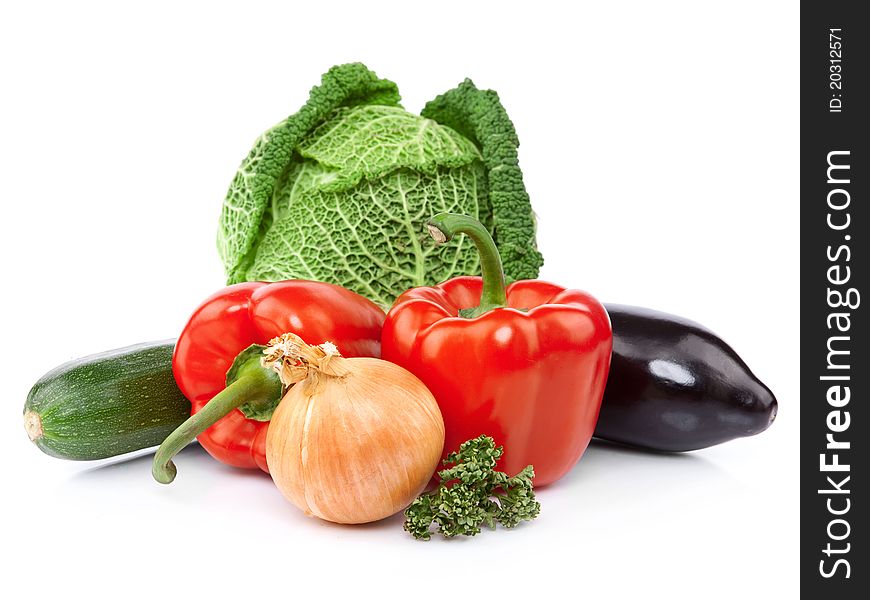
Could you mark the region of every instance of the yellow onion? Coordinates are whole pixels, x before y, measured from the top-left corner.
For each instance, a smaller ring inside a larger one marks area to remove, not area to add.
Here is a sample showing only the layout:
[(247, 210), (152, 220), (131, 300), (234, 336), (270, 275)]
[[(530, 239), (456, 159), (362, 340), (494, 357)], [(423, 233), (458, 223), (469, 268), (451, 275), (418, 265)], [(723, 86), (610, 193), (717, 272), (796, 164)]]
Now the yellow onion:
[(286, 386), (291, 386), (273, 414), (266, 439), (266, 458), (271, 476), (285, 497), (304, 512), (332, 522), (351, 524), (370, 522), (395, 514), (410, 504), (429, 482), (440, 460), (444, 442), (444, 425), (440, 410), (432, 394), (418, 378), (398, 365), (376, 358), (343, 358), (331, 343), (311, 347), (295, 334), (286, 334), (271, 341), (262, 362), (264, 366), (275, 369)]

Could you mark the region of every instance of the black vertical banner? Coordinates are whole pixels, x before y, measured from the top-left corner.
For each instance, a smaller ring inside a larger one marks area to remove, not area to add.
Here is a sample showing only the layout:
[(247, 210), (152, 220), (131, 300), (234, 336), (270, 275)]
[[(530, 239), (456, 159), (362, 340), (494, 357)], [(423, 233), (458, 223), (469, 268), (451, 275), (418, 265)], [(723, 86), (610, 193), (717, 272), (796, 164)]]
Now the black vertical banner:
[(818, 1), (801, 5), (801, 166), (801, 366), (801, 587), (809, 598), (866, 598), (870, 587), (867, 522), (868, 476), (866, 467), (870, 453), (870, 416), (866, 406), (870, 399), (870, 360), (866, 351), (870, 338), (870, 291), (867, 287), (869, 264), (867, 250), (870, 231), (870, 99), (868, 95), (870, 22), (857, 13), (866, 3)]

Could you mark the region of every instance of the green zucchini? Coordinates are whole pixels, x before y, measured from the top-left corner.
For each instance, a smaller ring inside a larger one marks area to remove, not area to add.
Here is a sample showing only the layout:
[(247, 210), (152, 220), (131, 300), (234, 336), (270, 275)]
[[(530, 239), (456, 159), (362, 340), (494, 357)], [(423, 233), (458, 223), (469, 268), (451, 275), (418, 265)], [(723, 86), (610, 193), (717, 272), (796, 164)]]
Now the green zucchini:
[(55, 457), (74, 460), (96, 460), (159, 445), (171, 432), (190, 416), (190, 404), (176, 385), (172, 372), (173, 340), (140, 344), (89, 356), (66, 363), (46, 373), (30, 390), (24, 408), (25, 428), (31, 440), (44, 452)]

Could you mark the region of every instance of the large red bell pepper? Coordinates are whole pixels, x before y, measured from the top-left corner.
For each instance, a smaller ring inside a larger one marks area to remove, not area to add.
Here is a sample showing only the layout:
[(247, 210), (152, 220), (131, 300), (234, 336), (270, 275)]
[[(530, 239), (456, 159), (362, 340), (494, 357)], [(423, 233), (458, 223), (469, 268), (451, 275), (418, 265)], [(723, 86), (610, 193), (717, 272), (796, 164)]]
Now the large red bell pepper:
[(154, 477), (167, 484), (174, 478), (175, 468), (171, 461), (173, 455), (196, 436), (202, 446), (217, 460), (236, 467), (268, 469), (264, 452), (268, 421), (284, 390), (275, 372), (261, 367), (262, 348), (270, 339), (291, 331), (312, 345), (332, 341), (346, 357), (380, 356), (380, 332), (385, 313), (375, 304), (354, 292), (329, 283), (295, 280), (274, 283), (250, 282), (227, 287), (207, 299), (193, 314), (177, 340), (173, 358), (173, 373), (182, 392), (191, 402), (192, 416), (167, 438), (155, 456)]
[(445, 452), (456, 450), (462, 442), (486, 433), (504, 447), (504, 471), (513, 476), (528, 464), (534, 464), (536, 486), (549, 484), (564, 475), (582, 455), (593, 434), (607, 378), (611, 354), (612, 338), (609, 318), (603, 306), (589, 294), (540, 281), (518, 281), (506, 287), (499, 254), (487, 230), (475, 220), (461, 215), (439, 214), (430, 221), (430, 233), (442, 244), (458, 232), (471, 236), (481, 256), (482, 277), (457, 277), (434, 287), (419, 287), (401, 294), (388, 313), (382, 333), (382, 357), (406, 368), (427, 384), (440, 405), (446, 428)]

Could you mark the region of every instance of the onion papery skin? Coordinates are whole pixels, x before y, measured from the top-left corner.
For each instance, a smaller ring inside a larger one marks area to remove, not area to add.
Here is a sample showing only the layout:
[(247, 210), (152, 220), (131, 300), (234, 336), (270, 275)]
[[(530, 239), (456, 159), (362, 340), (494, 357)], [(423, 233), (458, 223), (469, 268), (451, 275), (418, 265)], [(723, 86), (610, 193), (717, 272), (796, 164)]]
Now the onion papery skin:
[(278, 488), (287, 499), (306, 513), (334, 523), (357, 524), (380, 520), (401, 511), (423, 491), (439, 464), (444, 444), (444, 423), (436, 400), (423, 383), (407, 370), (386, 361), (372, 358), (341, 358), (348, 371), (344, 376), (336, 377), (312, 370), (306, 379), (290, 388), (274, 412), (266, 440), (266, 453), (269, 470)]

